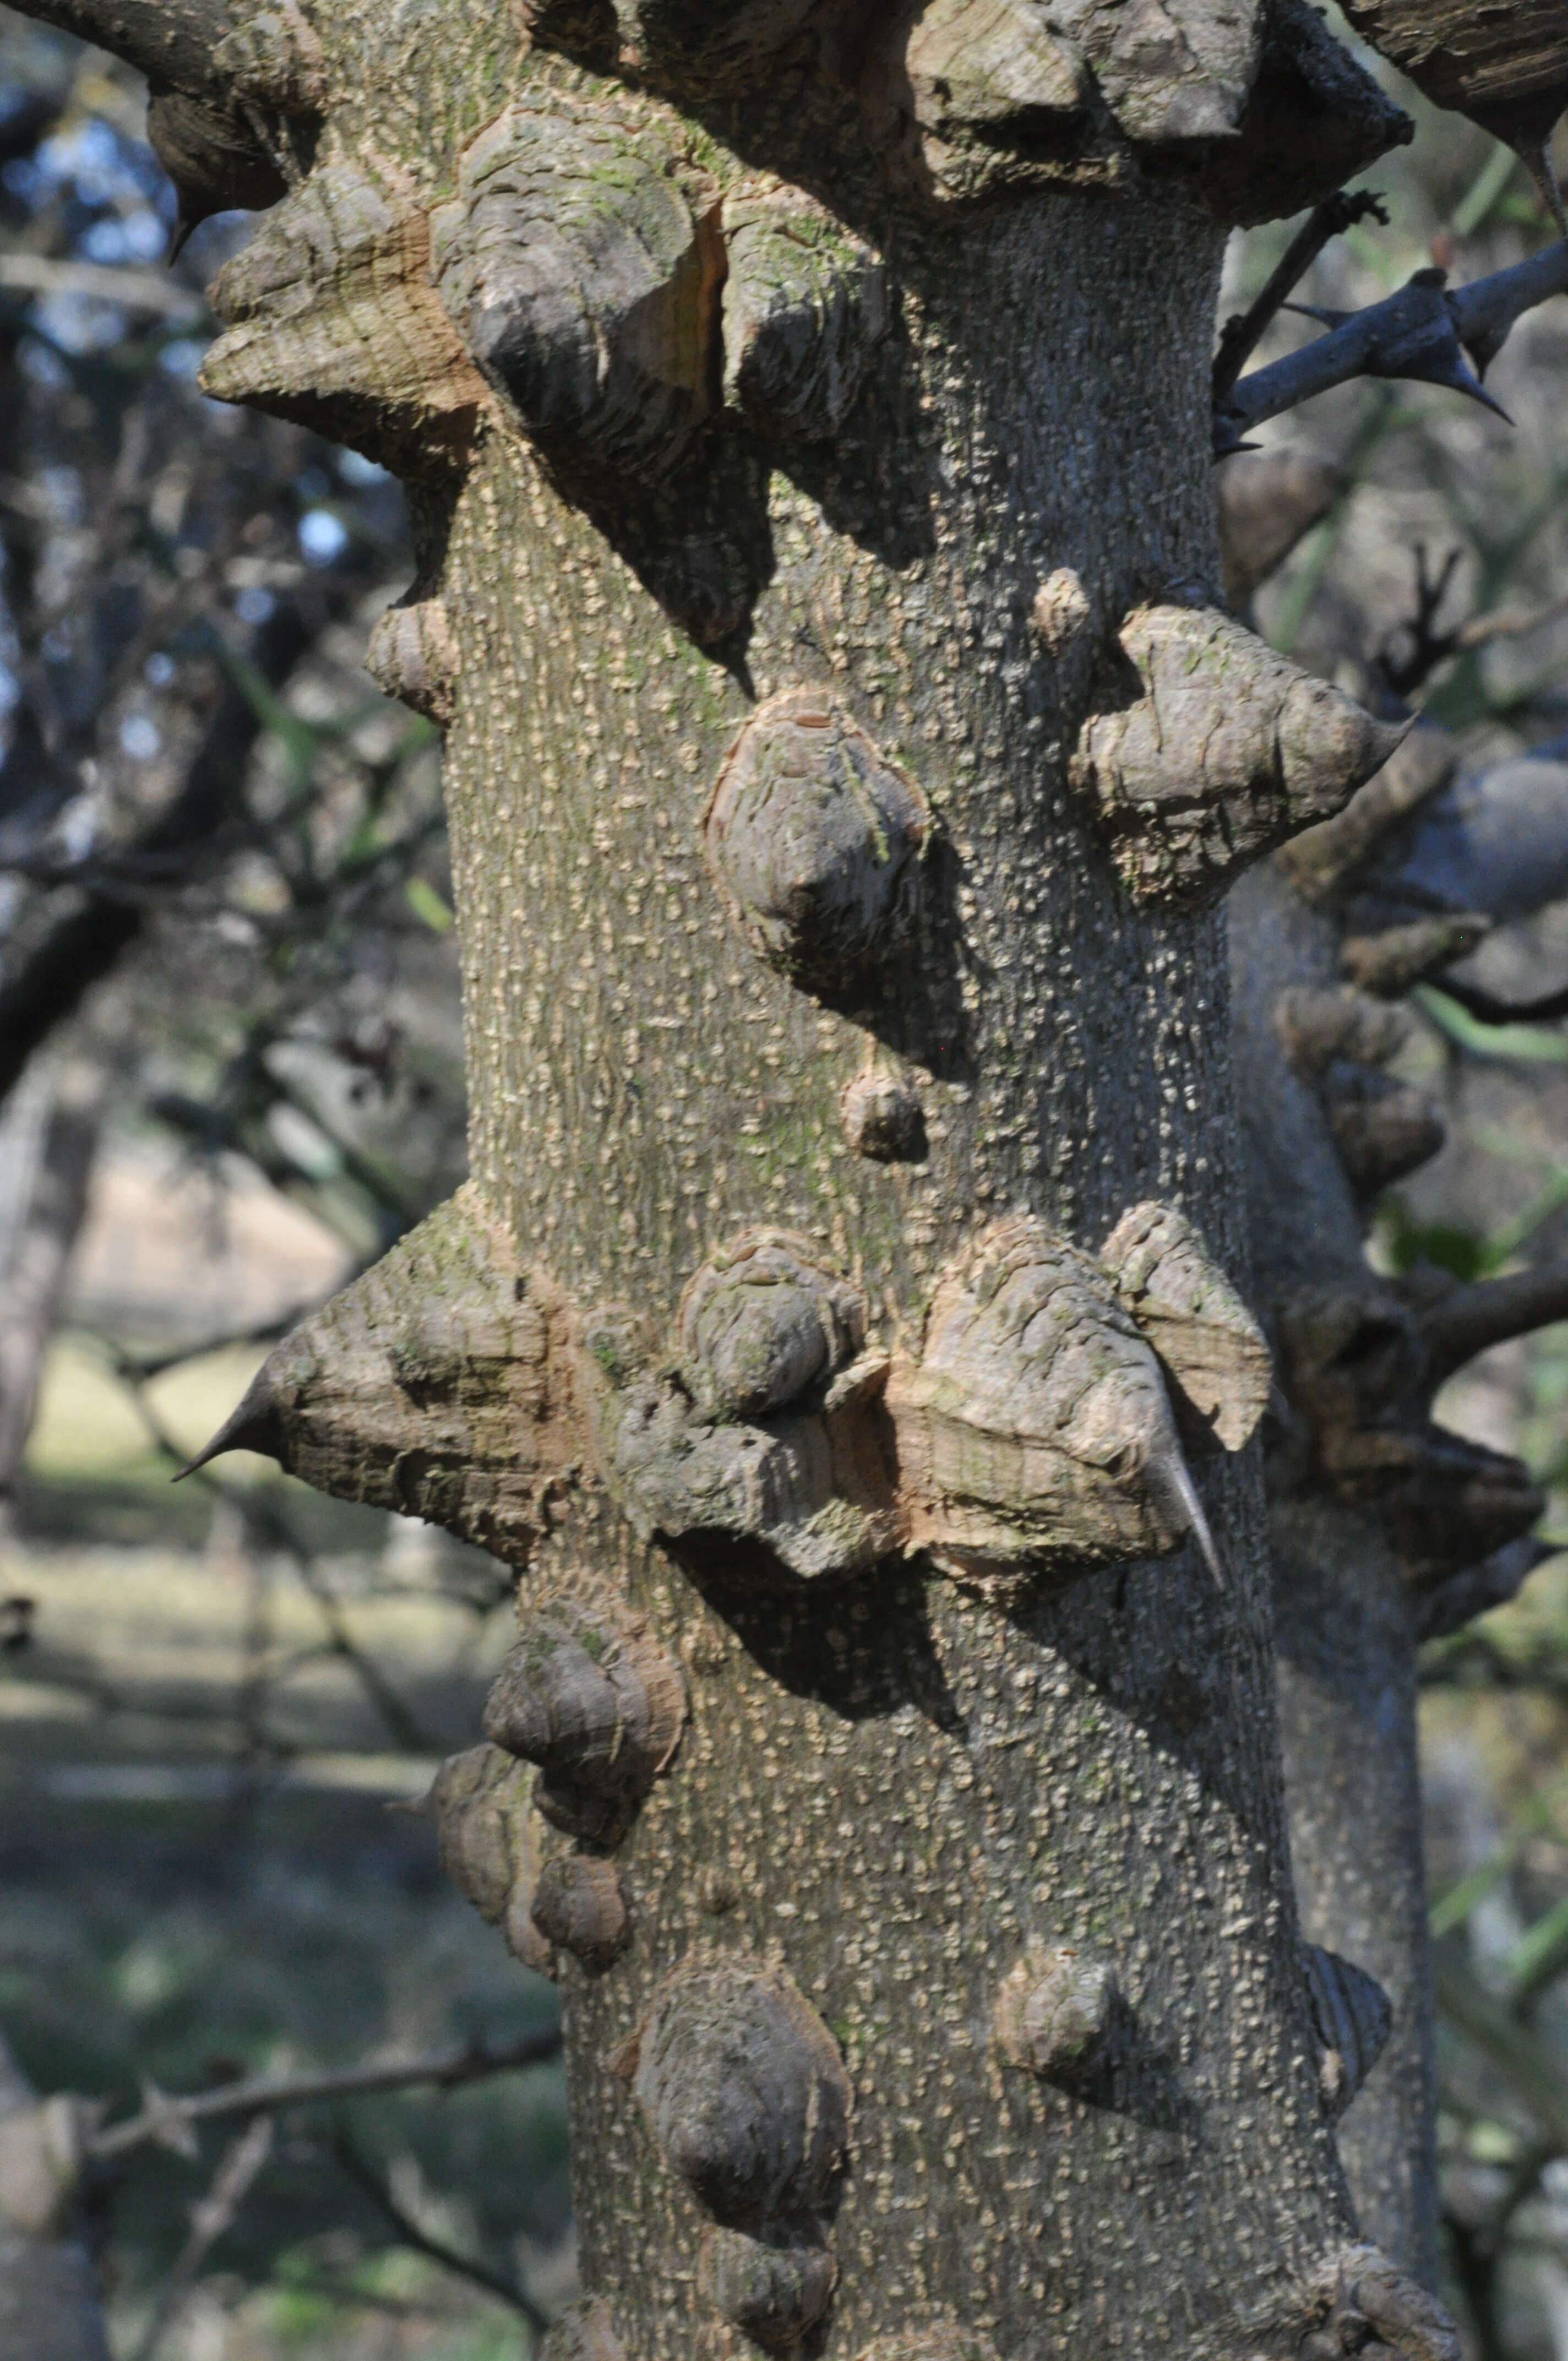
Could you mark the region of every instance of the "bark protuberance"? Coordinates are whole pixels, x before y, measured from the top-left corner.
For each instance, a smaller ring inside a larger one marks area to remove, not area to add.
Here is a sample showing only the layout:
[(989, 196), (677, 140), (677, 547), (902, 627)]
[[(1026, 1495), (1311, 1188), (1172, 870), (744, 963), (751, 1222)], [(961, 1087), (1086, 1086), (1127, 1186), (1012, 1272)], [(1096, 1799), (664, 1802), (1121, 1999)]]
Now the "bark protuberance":
[[(1266, 1374), (1227, 1273), (1241, 1269), (1220, 932), (1194, 904), (1223, 882), (1211, 851), (1187, 874), (1150, 818), (1160, 892), (1131, 907), (1069, 774), (1098, 722), (1096, 657), (1180, 582), (1215, 579), (1206, 397), (1218, 238), (1196, 195), (1234, 216), (1282, 177), (1249, 120), (1282, 24), (1302, 58), (1322, 37), (1294, 16), (1173, 0), (1157, 21), (1086, 5), (1065, 34), (1082, 103), (1061, 136), (993, 49), (983, 117), (960, 115), (932, 65), (943, 17), (782, 5), (400, 11), (353, 0), (313, 16), (325, 104), (307, 170), (226, 278), (208, 384), (355, 441), (419, 487), (420, 595), (378, 643), (383, 675), (444, 720), (474, 1110), (472, 1187), (285, 1347), (230, 1440), (266, 1441), (316, 1480), (449, 1522), (527, 1568), (520, 1649), (490, 1721), (506, 1741), (457, 1759), (434, 1800), (453, 1871), (514, 1946), (563, 1984), (587, 2304), (555, 2336), (559, 2353), (707, 2361), (804, 2329), (821, 2356), (1235, 2355), (1304, 2349), (1323, 2262), (1353, 2236), (1322, 2085), (1280, 1826), (1255, 1468), (1230, 1451), (1204, 1462), (1200, 1509), (1180, 1433), (1244, 1442)], [(812, 738), (827, 856), (727, 868), (703, 828), (718, 781), (781, 710), (795, 717), (764, 806)], [(1115, 1993), (1102, 2054), (1071, 2087), (1014, 2063), (994, 2040), (1000, 1994), (1021, 1960), (1065, 1950), (1102, 1961)], [(720, 1992), (736, 2006), (700, 2135), (671, 2127), (653, 2064)], [(1248, 745), (1205, 783), (1255, 850), (1312, 812)], [(641, 1645), (684, 1668), (690, 1711), (664, 1757), (652, 1686), (617, 1686)], [(1229, 1592), (1154, 1562), (1207, 1520)], [(916, 1105), (880, 1132), (846, 1098), (870, 1072)], [(1358, 777), (1337, 708), (1323, 738), (1336, 796)], [(1341, 122), (1389, 133), (1344, 66)], [(1099, 172), (1135, 196), (1113, 208), (1074, 192)], [(939, 122), (905, 103), (915, 54)]]

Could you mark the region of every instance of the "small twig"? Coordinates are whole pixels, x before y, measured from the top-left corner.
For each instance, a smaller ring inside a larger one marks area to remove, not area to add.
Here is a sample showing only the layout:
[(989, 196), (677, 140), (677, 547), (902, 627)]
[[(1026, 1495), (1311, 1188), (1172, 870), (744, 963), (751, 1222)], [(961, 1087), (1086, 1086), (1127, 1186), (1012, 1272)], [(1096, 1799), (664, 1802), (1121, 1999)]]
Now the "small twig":
[(1285, 302), (1331, 240), (1356, 223), (1370, 216), (1387, 227), (1389, 219), (1379, 195), (1370, 191), (1339, 192), (1318, 203), (1255, 299), (1244, 313), (1231, 316), (1222, 332), (1212, 368), (1213, 401), (1220, 408), (1236, 383), (1245, 363)]
[(274, 2127), (269, 2119), (259, 2117), (248, 2125), (225, 2151), (205, 2196), (192, 2208), (190, 2235), (160, 2291), (151, 2319), (133, 2355), (133, 2361), (153, 2361), (212, 2249), (231, 2226), (249, 2190), (267, 2161), (272, 2146)]
[[(1414, 553), (1416, 573), (1414, 614), (1386, 635), (1375, 659), (1376, 668), (1397, 697), (1408, 698), (1456, 647), (1459, 630), (1440, 633), (1434, 626), (1464, 551), (1456, 545), (1448, 551), (1435, 577), (1429, 573), (1426, 544), (1416, 543)], [(1401, 659), (1392, 653), (1399, 636), (1408, 634), (1409, 651)]]
[(344, 2172), (375, 2205), (402, 2244), (501, 2299), (525, 2319), (538, 2334), (549, 2327), (548, 2318), (518, 2282), (428, 2234), (403, 2208), (339, 2125), (333, 2135), (333, 2153)]
[(234, 2116), (269, 2114), (323, 2101), (430, 2084), (448, 2089), (499, 2073), (520, 2070), (555, 2058), (562, 2044), (559, 2026), (538, 2028), (496, 2048), (477, 2041), (408, 2059), (363, 2064), (345, 2069), (255, 2076), (188, 2096), (170, 2096), (149, 2086), (146, 2102), (137, 2115), (93, 2133), (86, 2144), (86, 2154), (95, 2161), (109, 2161), (149, 2143), (188, 2142), (195, 2125)]
[(1406, 286), (1377, 303), (1349, 314), (1311, 310), (1330, 331), (1295, 352), (1240, 379), (1215, 408), (1214, 450), (1220, 456), (1238, 447), (1248, 430), (1321, 392), (1359, 377), (1406, 379), (1439, 384), (1465, 393), (1496, 410), (1466, 360), (1466, 353), (1482, 369), (1495, 357), (1519, 318), (1554, 294), (1568, 292), (1568, 240), (1522, 262), (1457, 290), (1447, 290), (1444, 272), (1433, 269), (1419, 270)]

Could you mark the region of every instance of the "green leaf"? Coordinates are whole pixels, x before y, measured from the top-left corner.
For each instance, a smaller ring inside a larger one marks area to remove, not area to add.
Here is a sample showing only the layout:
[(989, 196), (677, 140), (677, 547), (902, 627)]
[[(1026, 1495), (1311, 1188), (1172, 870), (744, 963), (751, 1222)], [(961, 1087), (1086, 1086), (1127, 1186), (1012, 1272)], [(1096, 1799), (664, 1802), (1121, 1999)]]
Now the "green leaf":
[(448, 932), (454, 924), (454, 914), (437, 890), (421, 876), (415, 875), (407, 880), (404, 889), (405, 899), (413, 914), (433, 932), (442, 934)]

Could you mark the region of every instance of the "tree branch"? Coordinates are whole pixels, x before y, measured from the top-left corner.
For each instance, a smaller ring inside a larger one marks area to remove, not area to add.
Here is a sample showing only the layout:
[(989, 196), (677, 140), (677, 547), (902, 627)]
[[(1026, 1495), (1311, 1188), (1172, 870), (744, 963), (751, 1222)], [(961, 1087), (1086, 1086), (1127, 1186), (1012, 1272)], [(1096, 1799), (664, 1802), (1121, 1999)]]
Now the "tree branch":
[(223, 2157), (206, 2196), (192, 2206), (189, 2237), (160, 2290), (151, 2317), (133, 2356), (133, 2361), (154, 2361), (214, 2246), (230, 2228), (253, 2183), (269, 2158), (274, 2125), (265, 2118), (256, 2118), (240, 2134)]
[(1385, 301), (1350, 314), (1310, 309), (1330, 332), (1283, 358), (1240, 379), (1215, 409), (1215, 456), (1235, 450), (1248, 430), (1321, 392), (1361, 376), (1412, 379), (1446, 386), (1502, 412), (1473, 372), (1467, 354), (1483, 370), (1496, 356), (1519, 317), (1553, 294), (1568, 292), (1568, 242), (1561, 242), (1525, 261), (1457, 290), (1447, 290), (1444, 272), (1424, 269)]
[(121, 2157), (143, 2145), (187, 2140), (195, 2125), (227, 2117), (272, 2114), (323, 2101), (433, 2083), (445, 2090), (499, 2073), (521, 2070), (555, 2058), (562, 2045), (558, 2025), (533, 2030), (498, 2048), (478, 2041), (404, 2060), (363, 2064), (345, 2069), (248, 2077), (208, 2092), (180, 2097), (165, 2094), (149, 2086), (146, 2103), (137, 2115), (93, 2134), (86, 2143), (86, 2156), (99, 2163)]
[(1556, 1262), (1523, 1273), (1457, 1286), (1423, 1315), (1420, 1324), (1432, 1377), (1440, 1382), (1477, 1355), (1495, 1345), (1568, 1317), (1568, 1262)]
[(1288, 247), (1278, 264), (1245, 312), (1230, 317), (1222, 333), (1213, 365), (1212, 388), (1215, 407), (1222, 406), (1237, 381), (1244, 365), (1287, 299), (1331, 239), (1368, 215), (1387, 226), (1389, 219), (1377, 194), (1369, 191), (1341, 191), (1318, 203)]
[(223, 99), (226, 86), (213, 66), (213, 54), (219, 41), (234, 28), (235, 19), (225, 0), (13, 0), (19, 14), (44, 21), (118, 56), (144, 74), (155, 87), (173, 87), (195, 96)]
[(401, 2206), (340, 2126), (333, 2137), (333, 2152), (341, 2169), (383, 2215), (400, 2243), (503, 2300), (529, 2323), (537, 2335), (543, 2335), (550, 2324), (547, 2317), (519, 2283), (433, 2236)]

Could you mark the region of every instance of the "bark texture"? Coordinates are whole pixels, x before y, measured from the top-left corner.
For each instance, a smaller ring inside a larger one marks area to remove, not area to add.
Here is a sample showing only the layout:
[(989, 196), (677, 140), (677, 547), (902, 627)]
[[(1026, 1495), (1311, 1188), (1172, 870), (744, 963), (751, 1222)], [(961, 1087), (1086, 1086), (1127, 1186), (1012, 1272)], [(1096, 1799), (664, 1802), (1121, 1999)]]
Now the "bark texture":
[(1351, 2070), (1333, 1999), (1357, 1988), (1302, 1951), (1285, 1848), (1255, 1422), (1266, 1386), (1245, 1284), (1223, 943), (1210, 901), (1235, 863), (1343, 798), (1387, 751), (1364, 716), (1288, 674), (1217, 606), (1207, 390), (1220, 220), (1315, 192), (1323, 155), (1281, 136), (1293, 87), (1366, 157), (1399, 127), (1305, 12), (1179, 0), (1150, 12), (938, 0), (924, 10), (535, 0), (510, 14), (353, 0), (268, 48), (245, 27), (244, 123), (291, 192), (219, 280), (208, 385), (355, 442), (411, 483), (421, 574), (376, 652), (380, 676), (445, 721), (473, 1113), (471, 1186), (280, 1354), (226, 1441), (262, 1438), (322, 1482), (478, 1528), (521, 1566), (521, 1638), (479, 1749), (450, 1766), (433, 1800), (453, 1871), (522, 1956), (554, 1964), (564, 1993), (586, 2302), (554, 2334), (560, 2354), (706, 2356), (786, 2342), (824, 2356), (1288, 2356), (1365, 2348), (1452, 2361), (1442, 2315), (1356, 2236), (1331, 2129)]

